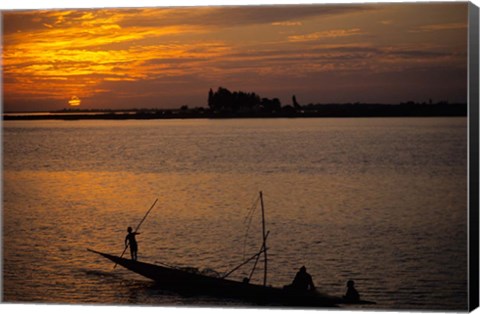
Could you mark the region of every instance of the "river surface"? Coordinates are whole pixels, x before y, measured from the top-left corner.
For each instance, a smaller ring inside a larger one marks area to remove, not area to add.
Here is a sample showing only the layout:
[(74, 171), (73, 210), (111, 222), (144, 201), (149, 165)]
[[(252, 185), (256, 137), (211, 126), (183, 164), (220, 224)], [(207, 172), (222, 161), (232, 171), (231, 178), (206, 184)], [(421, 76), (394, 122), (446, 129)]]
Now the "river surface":
[[(90, 248), (118, 255), (123, 251), (127, 227), (137, 225), (157, 197), (158, 203), (139, 230), (139, 260), (185, 267), (210, 268), (224, 274), (259, 250), (261, 244), (261, 212), (256, 201), (260, 190), (264, 195), (269, 252), (268, 285), (281, 286), (290, 283), (299, 267), (305, 265), (320, 290), (333, 295), (344, 295), (346, 280), (353, 279), (362, 298), (377, 301), (368, 309), (420, 309), (467, 310), (467, 118), (384, 118), (326, 119), (274, 119), (107, 121), (3, 121), (3, 301), (14, 303), (190, 305), (252, 306), (242, 302), (203, 297), (188, 297), (160, 290), (149, 281), (85, 250)], [(263, 282), (263, 263), (259, 263), (252, 282)], [(250, 274), (251, 265), (231, 275), (234, 280)]]

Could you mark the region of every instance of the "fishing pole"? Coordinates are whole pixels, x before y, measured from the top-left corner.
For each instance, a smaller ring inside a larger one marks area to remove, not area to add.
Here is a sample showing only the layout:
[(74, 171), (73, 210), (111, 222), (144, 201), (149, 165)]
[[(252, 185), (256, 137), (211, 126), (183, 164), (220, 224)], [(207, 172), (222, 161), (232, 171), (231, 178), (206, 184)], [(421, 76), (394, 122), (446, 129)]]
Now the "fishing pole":
[[(146, 213), (134, 231), (134, 233), (138, 231), (140, 227), (156, 204), (158, 200), (158, 197), (150, 208)], [(129, 243), (127, 243), (124, 250), (121, 255), (120, 258), (122, 258), (126, 251), (129, 245)], [(118, 263), (115, 263), (114, 268), (115, 269)]]

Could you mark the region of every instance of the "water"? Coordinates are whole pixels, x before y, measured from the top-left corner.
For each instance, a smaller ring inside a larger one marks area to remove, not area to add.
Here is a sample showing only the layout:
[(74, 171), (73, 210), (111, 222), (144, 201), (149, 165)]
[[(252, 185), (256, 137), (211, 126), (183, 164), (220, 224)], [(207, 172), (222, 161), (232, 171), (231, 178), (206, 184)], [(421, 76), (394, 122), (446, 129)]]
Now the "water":
[[(199, 297), (185, 297), (156, 289), (150, 281), (118, 267), (114, 270), (111, 262), (86, 251), (90, 248), (115, 254), (122, 253), (127, 226), (135, 227), (157, 196), (160, 202), (142, 226), (139, 237), (139, 260), (182, 266), (192, 266), (226, 272), (257, 251), (261, 244), (260, 212), (257, 207), (250, 226), (246, 218), (261, 189), (264, 193), (269, 239), (268, 283), (278, 287), (291, 282), (298, 268), (304, 264), (319, 288), (328, 294), (343, 295), (347, 279), (354, 279), (362, 298), (377, 301), (373, 309), (422, 309), (467, 310), (467, 118), (367, 119), (274, 119), (216, 120), (91, 121), (5, 121), (3, 127), (3, 301), (8, 302), (32, 302), (90, 304), (211, 305), (250, 306), (236, 301)], [(249, 267), (231, 275), (238, 280), (249, 273)], [(263, 282), (261, 264), (252, 281)]]

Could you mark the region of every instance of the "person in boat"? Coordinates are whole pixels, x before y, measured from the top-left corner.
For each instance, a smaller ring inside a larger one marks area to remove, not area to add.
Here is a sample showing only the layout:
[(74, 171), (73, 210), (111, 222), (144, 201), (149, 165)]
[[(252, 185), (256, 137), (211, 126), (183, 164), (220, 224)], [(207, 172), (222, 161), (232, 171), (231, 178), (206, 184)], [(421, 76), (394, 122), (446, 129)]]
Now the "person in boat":
[(137, 255), (138, 247), (137, 242), (135, 236), (141, 233), (133, 232), (132, 233), (132, 228), (130, 227), (127, 228), (128, 233), (125, 239), (125, 247), (130, 246), (131, 259), (135, 261), (137, 260)]
[(315, 286), (313, 282), (312, 277), (306, 270), (306, 266), (302, 266), (297, 273), (291, 285), (288, 286), (288, 288), (300, 291), (313, 291), (315, 290)]
[(360, 300), (360, 296), (357, 290), (355, 289), (354, 284), (355, 284), (353, 280), (349, 280), (347, 283), (347, 291), (345, 296), (343, 298), (349, 301), (356, 302)]

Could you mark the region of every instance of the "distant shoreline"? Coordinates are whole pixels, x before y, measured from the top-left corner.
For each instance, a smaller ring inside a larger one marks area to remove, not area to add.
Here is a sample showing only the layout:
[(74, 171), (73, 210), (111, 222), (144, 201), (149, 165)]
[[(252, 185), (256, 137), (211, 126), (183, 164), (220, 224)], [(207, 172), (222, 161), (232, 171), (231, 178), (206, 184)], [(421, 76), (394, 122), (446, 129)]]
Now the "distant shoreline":
[(373, 104), (322, 104), (302, 106), (286, 106), (274, 111), (259, 110), (241, 111), (233, 111), (229, 110), (217, 111), (200, 107), (192, 108), (185, 106), (179, 109), (139, 109), (117, 110), (91, 110), (69, 109), (47, 112), (7, 112), (3, 114), (3, 120), (141, 120), (164, 119), (227, 119), (250, 118), (361, 118), (388, 117), (466, 117), (468, 113), (467, 104), (450, 104), (445, 102), (433, 104), (419, 104), (410, 102), (397, 105)]
[(456, 117), (467, 116), (468, 110), (466, 103), (449, 103), (445, 101), (434, 103), (430, 98), (429, 102), (418, 103), (411, 101), (398, 104), (364, 103), (322, 103), (302, 105), (298, 103), (295, 95), (292, 96), (292, 104), (282, 105), (278, 98), (263, 98), (255, 93), (248, 93), (241, 91), (232, 92), (220, 86), (215, 93), (211, 88), (208, 93), (208, 108), (198, 107), (190, 108), (186, 105), (176, 109), (139, 109), (135, 108), (125, 109), (79, 109), (78, 107), (48, 112), (15, 113), (9, 112), (3, 114), (3, 120), (128, 120), (175, 119), (227, 119), (250, 118), (344, 118), (367, 117)]
[(250, 115), (246, 116), (226, 116), (198, 116), (176, 115), (166, 116), (144, 115), (127, 115), (109, 114), (87, 115), (78, 114), (80, 115), (56, 115), (16, 116), (4, 116), (2, 120), (9, 121), (26, 121), (49, 120), (64, 120), (68, 121), (83, 120), (160, 120), (183, 119), (266, 119), (289, 118), (295, 119), (298, 118), (399, 118), (444, 117), (467, 117), (467, 115), (446, 115), (442, 114), (434, 115), (364, 115), (360, 116), (342, 115), (321, 116), (317, 115), (278, 115), (274, 116), (268, 115), (263, 116), (259, 115), (254, 116)]
[(285, 107), (277, 112), (215, 112), (209, 109), (201, 108), (188, 108), (164, 110), (156, 109), (103, 110), (71, 110), (67, 109), (50, 112), (11, 112), (3, 113), (3, 120), (141, 120), (164, 119), (225, 119), (248, 118), (356, 118), (393, 117), (467, 117), (468, 112), (466, 104), (450, 104), (446, 103), (434, 104), (415, 104), (407, 103), (398, 105), (370, 104), (331, 104), (297, 107), (299, 108)]

